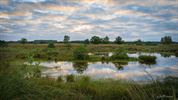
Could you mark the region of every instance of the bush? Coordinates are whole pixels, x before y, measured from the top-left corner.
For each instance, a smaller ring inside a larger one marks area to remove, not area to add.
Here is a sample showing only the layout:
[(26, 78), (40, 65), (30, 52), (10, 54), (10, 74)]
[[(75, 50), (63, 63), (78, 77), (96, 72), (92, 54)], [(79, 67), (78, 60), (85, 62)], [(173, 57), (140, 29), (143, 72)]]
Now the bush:
[(0, 40), (0, 47), (7, 47), (8, 45), (8, 43), (6, 41)]
[(128, 55), (125, 53), (114, 53), (111, 57), (111, 59), (115, 60), (122, 59), (129, 59)]
[(140, 58), (139, 59), (140, 63), (149, 64), (155, 64), (156, 62), (156, 56), (152, 56), (142, 55), (138, 57)]
[(76, 49), (75, 49), (73, 53), (73, 55), (74, 59), (79, 60), (87, 60), (89, 57), (87, 51), (88, 50), (84, 47), (80, 47)]
[(69, 82), (74, 82), (75, 80), (74, 79), (74, 75), (67, 75), (66, 77), (66, 81)]
[(50, 42), (48, 45), (48, 48), (55, 48), (54, 43)]

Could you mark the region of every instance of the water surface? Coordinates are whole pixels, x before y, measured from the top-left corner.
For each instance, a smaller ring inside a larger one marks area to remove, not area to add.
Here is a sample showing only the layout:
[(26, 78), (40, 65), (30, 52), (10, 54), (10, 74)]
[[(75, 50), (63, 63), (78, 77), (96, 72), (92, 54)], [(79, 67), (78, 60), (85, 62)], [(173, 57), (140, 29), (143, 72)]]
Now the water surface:
[[(80, 75), (85, 75), (89, 76), (94, 79), (108, 78), (117, 79), (132, 80), (139, 81), (143, 81), (155, 79), (162, 79), (168, 76), (174, 76), (178, 77), (178, 58), (172, 55), (168, 56), (161, 56), (161, 54), (157, 53), (135, 53), (133, 54), (128, 54), (129, 57), (137, 57), (140, 55), (153, 55), (157, 57), (156, 62), (156, 64), (150, 65), (142, 64), (137, 61), (135, 62), (110, 62), (106, 63), (98, 62), (69, 62), (65, 61), (53, 62), (54, 61), (46, 62), (40, 62), (40, 66), (43, 66), (42, 73), (42, 77), (49, 77), (56, 78), (60, 76), (71, 75), (69, 74)], [(108, 55), (110, 56), (113, 54), (109, 53)]]

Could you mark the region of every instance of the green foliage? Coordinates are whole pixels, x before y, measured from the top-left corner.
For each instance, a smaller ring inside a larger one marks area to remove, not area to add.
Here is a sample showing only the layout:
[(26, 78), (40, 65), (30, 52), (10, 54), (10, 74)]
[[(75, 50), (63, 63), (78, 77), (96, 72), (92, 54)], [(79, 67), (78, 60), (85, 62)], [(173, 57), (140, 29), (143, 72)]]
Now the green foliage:
[[(28, 52), (33, 52), (35, 57), (46, 58), (50, 57), (53, 58), (57, 57), (61, 60), (68, 60), (72, 58), (73, 51), (80, 45), (72, 45), (70, 50), (64, 45), (55, 45), (61, 48), (54, 48), (56, 49), (47, 48), (46, 49), (47, 45), (29, 44), (23, 44), (25, 45), (17, 44), (9, 44), (7, 48), (0, 48), (0, 99), (5, 100), (11, 100), (15, 99), (22, 100), (71, 100), (114, 100), (122, 99), (125, 100), (145, 100), (166, 99), (160, 96), (164, 97), (168, 96), (172, 99), (177, 99), (178, 95), (178, 78), (167, 78), (164, 80), (159, 81), (151, 82), (147, 84), (139, 84), (131, 82), (127, 82), (120, 80), (113, 80), (109, 79), (101, 80), (93, 80), (88, 77), (80, 79), (81, 78), (76, 78), (72, 83), (71, 81), (63, 82), (60, 78), (57, 81), (53, 79), (49, 78), (41, 78), (41, 68), (36, 65), (23, 65), (24, 62), (26, 62), (26, 58), (31, 60), (32, 55), (29, 56), (29, 58), (26, 56)], [(130, 52), (137, 51), (142, 51), (163, 52), (176, 53), (178, 50), (178, 45), (170, 44), (172, 45), (143, 46), (145, 45), (116, 45), (112, 44), (100, 45), (94, 45), (90, 44), (85, 48), (90, 52), (109, 52), (113, 51), (117, 48), (119, 48), (118, 52), (126, 52), (125, 50), (132, 51)], [(119, 70), (122, 70), (122, 63), (115, 63), (118, 67)], [(25, 57), (25, 58), (21, 59), (21, 57)], [(34, 61), (30, 60), (28, 61)]]
[(100, 37), (96, 36), (93, 36), (90, 40), (90, 42), (94, 44), (98, 44), (102, 42), (101, 41)]
[(24, 44), (27, 43), (27, 39), (25, 38), (21, 38), (20, 43)]
[(135, 44), (138, 45), (142, 45), (142, 40), (141, 39), (137, 39), (139, 40), (135, 41)]
[[(166, 99), (163, 97), (171, 97), (168, 99), (174, 99), (176, 100), (178, 95), (178, 78), (173, 77), (169, 77), (164, 80), (159, 81), (151, 82), (147, 84), (137, 84), (136, 82), (132, 82), (120, 80), (104, 79), (106, 80), (91, 80), (88, 76), (84, 76), (75, 78), (75, 76), (71, 75), (66, 76), (66, 82), (61, 81), (61, 76), (56, 82), (54, 79), (48, 78), (42, 78), (34, 77), (28, 78), (23, 76), (27, 72), (31, 72), (36, 73), (35, 70), (30, 70), (38, 67), (32, 66), (26, 66), (13, 63), (14, 64), (10, 65), (6, 74), (2, 73), (0, 73), (0, 98), (3, 100), (13, 100), (11, 99), (28, 100), (53, 100), (57, 99), (62, 100), (115, 100), (121, 99), (126, 100), (147, 100), (149, 97), (149, 100), (162, 99)], [(0, 68), (2, 68), (1, 65)], [(6, 70), (8, 69), (3, 69)]]
[(0, 47), (8, 47), (8, 43), (6, 41), (2, 40), (0, 40)]
[(59, 76), (57, 79), (58, 82), (63, 82), (64, 81), (62, 76)]
[(55, 47), (54, 43), (50, 42), (48, 45), (48, 48), (55, 48)]
[(140, 55), (139, 58), (140, 63), (149, 64), (155, 64), (156, 62), (156, 56), (152, 56), (144, 55)]
[(65, 35), (64, 38), (63, 42), (65, 43), (69, 43), (70, 39), (71, 38), (67, 35)]
[(67, 75), (66, 77), (66, 81), (69, 82), (74, 82), (75, 80), (75, 79), (74, 75), (70, 74), (72, 75)]
[(161, 38), (161, 43), (164, 44), (171, 44), (172, 43), (172, 39), (171, 36), (166, 36)]
[(74, 59), (77, 60), (87, 60), (89, 57), (87, 51), (88, 50), (84, 47), (82, 46), (74, 50), (73, 55)]
[(35, 54), (31, 53), (27, 55), (27, 61), (31, 66), (34, 61), (34, 55)]
[(109, 43), (109, 37), (107, 36), (102, 39), (102, 43), (107, 44)]
[(85, 45), (86, 44), (89, 44), (90, 43), (89, 39), (88, 39), (84, 40)]
[(111, 56), (112, 61), (113, 60), (120, 60), (129, 59), (128, 55), (125, 53), (121, 53), (117, 52), (115, 53)]
[(125, 50), (126, 49), (121, 48), (119, 49), (117, 49), (113, 54), (111, 57), (112, 60), (124, 60), (129, 59), (129, 58)]
[(114, 42), (117, 44), (122, 44), (123, 42), (121, 37), (119, 35), (115, 40)]

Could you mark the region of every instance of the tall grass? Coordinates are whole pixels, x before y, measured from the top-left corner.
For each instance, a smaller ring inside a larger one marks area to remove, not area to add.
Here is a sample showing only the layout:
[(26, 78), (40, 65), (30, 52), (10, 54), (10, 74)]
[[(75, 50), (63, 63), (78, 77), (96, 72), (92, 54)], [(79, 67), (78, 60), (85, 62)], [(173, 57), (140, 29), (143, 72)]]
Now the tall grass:
[(114, 80), (111, 79), (93, 80), (86, 76), (79, 76), (69, 75), (65, 77), (67, 82), (63, 81), (62, 77), (58, 78), (57, 80), (49, 78), (42, 78), (35, 76), (27, 78), (25, 77), (26, 73), (33, 72), (35, 75), (39, 71), (35, 71), (37, 67), (38, 66), (26, 65), (21, 64), (18, 62), (14, 62), (9, 65), (8, 64), (6, 65), (10, 67), (7, 69), (2, 69), (7, 73), (0, 73), (0, 98), (1, 100), (22, 99), (36, 100), (41, 99), (54, 100), (52, 99), (67, 100), (116, 100), (120, 99), (127, 100), (154, 100), (158, 98), (165, 99), (165, 98), (172, 99), (176, 99), (178, 95), (178, 78), (175, 78), (171, 77), (167, 78), (163, 81), (158, 81), (145, 84), (140, 84), (136, 82), (132, 81)]

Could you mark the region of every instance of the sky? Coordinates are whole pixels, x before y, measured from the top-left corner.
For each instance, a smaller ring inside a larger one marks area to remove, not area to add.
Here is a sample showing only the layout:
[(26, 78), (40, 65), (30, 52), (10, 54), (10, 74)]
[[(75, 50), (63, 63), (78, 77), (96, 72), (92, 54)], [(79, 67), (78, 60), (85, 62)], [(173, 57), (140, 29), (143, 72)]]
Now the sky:
[(134, 41), (138, 39), (145, 41), (160, 41), (160, 38), (164, 36), (171, 36), (173, 40), (178, 42), (178, 0), (0, 0), (0, 40), (18, 40), (22, 38), (26, 38), (29, 40), (36, 40), (40, 39), (51, 40), (63, 40), (64, 35), (69, 35), (72, 40), (82, 40), (93, 37), (94, 35), (102, 37), (109, 36), (110, 40), (114, 40), (117, 36), (121, 36), (125, 41)]

